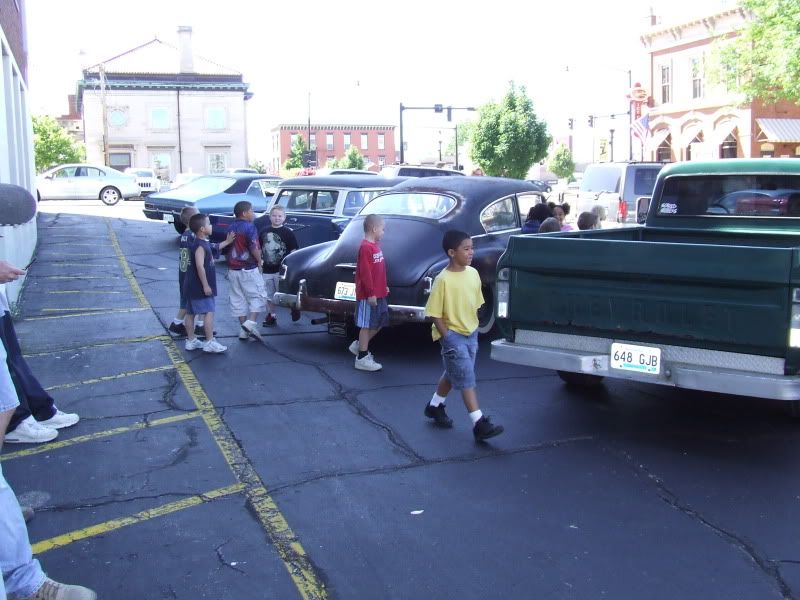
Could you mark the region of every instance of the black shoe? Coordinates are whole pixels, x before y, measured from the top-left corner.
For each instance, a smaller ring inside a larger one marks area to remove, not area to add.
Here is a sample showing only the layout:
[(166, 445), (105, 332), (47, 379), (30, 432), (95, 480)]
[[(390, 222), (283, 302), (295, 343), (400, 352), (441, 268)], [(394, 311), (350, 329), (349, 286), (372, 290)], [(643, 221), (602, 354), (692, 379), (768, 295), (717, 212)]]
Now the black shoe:
[(473, 428), (473, 434), (476, 441), (482, 441), (498, 435), (504, 431), (504, 426), (492, 424), (488, 416), (482, 416), (475, 424)]
[(173, 322), (168, 327), (168, 331), (180, 337), (187, 335), (187, 332), (184, 323), (177, 324)]
[(453, 421), (447, 416), (444, 403), (435, 407), (428, 403), (425, 408), (424, 411), (425, 416), (434, 420), (436, 426), (444, 428), (451, 428), (453, 425)]
[(277, 321), (276, 317), (270, 314), (267, 314), (262, 324), (263, 327), (272, 327), (276, 326), (277, 322)]
[(301, 311), (296, 308), (292, 308), (291, 311), (291, 320), (294, 322), (298, 321), (301, 317)]

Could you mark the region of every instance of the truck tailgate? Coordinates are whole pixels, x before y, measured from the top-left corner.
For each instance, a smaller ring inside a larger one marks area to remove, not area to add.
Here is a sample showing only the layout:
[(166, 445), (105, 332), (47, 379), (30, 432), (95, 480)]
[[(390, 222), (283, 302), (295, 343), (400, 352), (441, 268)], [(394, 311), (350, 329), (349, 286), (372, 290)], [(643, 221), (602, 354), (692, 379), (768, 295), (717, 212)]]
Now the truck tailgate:
[(791, 305), (790, 282), (797, 279), (797, 250), (792, 247), (769, 247), (659, 242), (606, 239), (601, 234), (582, 239), (553, 235), (512, 237), (498, 268), (511, 268), (509, 320), (500, 324), (506, 334), (512, 329), (536, 330), (781, 357), (786, 356)]

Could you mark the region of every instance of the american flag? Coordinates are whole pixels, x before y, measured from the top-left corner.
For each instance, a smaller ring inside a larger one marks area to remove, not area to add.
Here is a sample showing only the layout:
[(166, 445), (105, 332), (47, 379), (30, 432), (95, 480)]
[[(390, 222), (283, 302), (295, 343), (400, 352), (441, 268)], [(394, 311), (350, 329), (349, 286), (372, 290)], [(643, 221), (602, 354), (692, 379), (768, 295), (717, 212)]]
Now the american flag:
[(649, 114), (644, 114), (641, 118), (634, 121), (632, 125), (631, 124), (632, 133), (644, 144), (650, 132), (649, 127)]

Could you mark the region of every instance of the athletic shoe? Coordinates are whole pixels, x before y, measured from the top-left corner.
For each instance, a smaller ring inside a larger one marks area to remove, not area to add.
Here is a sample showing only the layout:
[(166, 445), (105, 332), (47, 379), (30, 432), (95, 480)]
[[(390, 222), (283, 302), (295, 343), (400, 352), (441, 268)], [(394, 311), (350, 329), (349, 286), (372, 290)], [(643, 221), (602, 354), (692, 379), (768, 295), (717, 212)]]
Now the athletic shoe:
[(291, 320), (294, 322), (300, 320), (301, 316), (301, 311), (295, 307), (291, 308)]
[(196, 337), (190, 340), (188, 338), (185, 343), (185, 350), (189, 351), (201, 349), (204, 347), (204, 343)]
[(443, 428), (451, 428), (453, 425), (453, 420), (446, 415), (445, 404), (443, 403), (435, 407), (428, 403), (427, 402), (424, 412), (425, 416), (434, 420), (436, 425)]
[(227, 347), (223, 345), (216, 341), (216, 339), (212, 339), (203, 344), (203, 351), (207, 353), (222, 353), (226, 351)]
[(482, 441), (500, 434), (503, 433), (504, 429), (503, 425), (496, 425), (491, 422), (488, 416), (482, 416), (475, 424), (473, 428), (473, 434), (476, 441)]
[(79, 422), (80, 419), (78, 415), (73, 413), (66, 413), (56, 408), (56, 413), (50, 418), (46, 420), (38, 421), (39, 424), (43, 426), (55, 429), (59, 429), (72, 426)]
[(21, 510), (23, 518), (26, 523), (32, 520), (35, 515), (35, 511), (31, 506), (21, 505)]
[(238, 338), (241, 340), (247, 340), (250, 338), (250, 334), (247, 330), (242, 327), (240, 327)]
[(374, 372), (382, 369), (382, 365), (376, 362), (372, 354), (368, 353), (367, 355), (360, 359), (356, 357), (354, 366), (358, 370), (369, 371)]
[(186, 337), (187, 333), (184, 323), (177, 324), (173, 322), (168, 326), (168, 330), (172, 333), (179, 337)]
[(349, 345), (348, 349), (353, 355), (357, 357), (358, 356), (359, 348), (359, 342), (360, 341), (356, 340)]
[(96, 600), (97, 596), (95, 592), (90, 589), (80, 586), (69, 585), (57, 582), (47, 577), (37, 592), (25, 600)]
[(246, 320), (241, 326), (243, 330), (249, 333), (250, 336), (260, 341), (263, 339), (257, 325), (254, 321)]
[(5, 433), (5, 442), (10, 443), (39, 443), (48, 442), (54, 439), (58, 436), (58, 431), (53, 428), (40, 425), (31, 415), (18, 424), (15, 430)]
[(277, 320), (276, 316), (271, 314), (267, 314), (262, 324), (263, 327), (273, 327), (277, 325)]

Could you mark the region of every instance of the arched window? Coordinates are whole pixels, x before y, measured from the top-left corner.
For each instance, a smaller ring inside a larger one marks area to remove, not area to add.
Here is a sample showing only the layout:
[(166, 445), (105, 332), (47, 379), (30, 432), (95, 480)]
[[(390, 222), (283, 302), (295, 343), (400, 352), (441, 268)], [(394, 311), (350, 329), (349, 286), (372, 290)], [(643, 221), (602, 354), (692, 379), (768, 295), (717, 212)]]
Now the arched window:
[(656, 161), (661, 162), (669, 162), (672, 160), (671, 143), (671, 133), (661, 143), (656, 150)]
[(736, 158), (738, 154), (738, 145), (736, 137), (731, 132), (723, 141), (720, 147), (720, 159), (731, 158)]
[(702, 132), (699, 132), (689, 144), (686, 149), (686, 161), (692, 160), (692, 146), (695, 144), (702, 144), (704, 141)]

